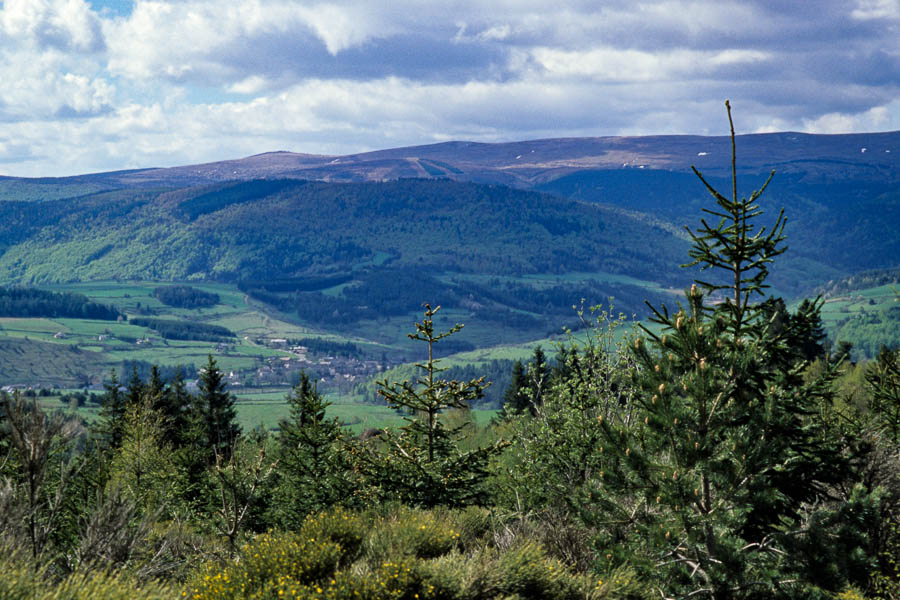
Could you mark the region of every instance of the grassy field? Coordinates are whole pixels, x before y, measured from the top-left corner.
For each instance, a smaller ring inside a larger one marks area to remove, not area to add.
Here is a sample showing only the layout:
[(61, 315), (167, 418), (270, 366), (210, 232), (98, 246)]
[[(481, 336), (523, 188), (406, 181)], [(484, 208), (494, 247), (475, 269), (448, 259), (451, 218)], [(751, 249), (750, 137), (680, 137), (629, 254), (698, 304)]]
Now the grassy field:
[(833, 328), (840, 321), (845, 319), (849, 316), (882, 309), (900, 304), (900, 298), (895, 292), (896, 286), (884, 285), (871, 288), (857, 290), (841, 296), (827, 299), (823, 304), (822, 313), (823, 324), (828, 328)]
[[(153, 296), (153, 290), (161, 284), (150, 282), (91, 282), (46, 287), (51, 290), (81, 293), (94, 301), (112, 305), (130, 317), (149, 315), (156, 318), (181, 319), (225, 326), (238, 336), (226, 351), (219, 351), (215, 342), (166, 340), (147, 328), (122, 322), (62, 318), (58, 319), (0, 319), (0, 370), (5, 382), (66, 385), (73, 383), (72, 373), (80, 369), (82, 381), (96, 385), (124, 361), (143, 361), (164, 365), (203, 365), (211, 353), (224, 371), (252, 370), (260, 366), (268, 358), (287, 354), (254, 342), (258, 338), (283, 338), (310, 335), (309, 330), (266, 314), (249, 304), (243, 294), (232, 286), (220, 284), (191, 284), (198, 288), (219, 295), (219, 303), (209, 308), (185, 309), (166, 306)], [(91, 360), (80, 360), (64, 350), (76, 350), (82, 357), (91, 354)], [(54, 372), (63, 374), (54, 382)]]
[(822, 311), (822, 320), (830, 339), (836, 342), (850, 342), (855, 346), (851, 357), (855, 360), (875, 358), (881, 346), (892, 348), (900, 347), (900, 296), (895, 285), (883, 285), (853, 291), (825, 300)]
[[(50, 287), (55, 290), (81, 293), (96, 301), (111, 304), (131, 317), (147, 313), (156, 318), (188, 319), (227, 327), (238, 337), (221, 353), (213, 342), (164, 340), (150, 330), (129, 323), (78, 319), (34, 319), (0, 318), (0, 384), (76, 387), (98, 385), (125, 361), (139, 360), (162, 365), (192, 364), (201, 367), (211, 353), (224, 371), (249, 372), (258, 368), (270, 357), (286, 356), (285, 352), (257, 343), (258, 339), (315, 337), (340, 342), (352, 341), (373, 357), (400, 353), (418, 360), (424, 356), (424, 347), (406, 338), (420, 314), (362, 323), (349, 334), (319, 331), (289, 321), (287, 316), (265, 310), (232, 286), (221, 284), (189, 283), (193, 286), (220, 296), (216, 306), (190, 310), (166, 306), (153, 296), (155, 282), (93, 282)], [(442, 310), (435, 321), (440, 330), (462, 321), (466, 327), (452, 339), (479, 347), (443, 359), (442, 367), (480, 365), (496, 360), (528, 360), (539, 343), (551, 355), (557, 343), (570, 339), (561, 333), (536, 340), (522, 339), (516, 332), (506, 331), (492, 323), (467, 322), (463, 311)], [(898, 296), (890, 285), (852, 291), (823, 303), (822, 318), (831, 339), (839, 340), (860, 333), (848, 326), (861, 319), (895, 318), (890, 309), (898, 306)], [(284, 400), (287, 388), (247, 391), (237, 387), (240, 420), (246, 429), (260, 424), (271, 428), (288, 413)], [(353, 396), (333, 396), (332, 413), (356, 430), (383, 426), (398, 417), (386, 408), (356, 403)], [(515, 279), (535, 279), (535, 285), (605, 275), (593, 273), (568, 275), (563, 278), (540, 277)], [(630, 325), (616, 329), (617, 341), (630, 332)], [(583, 343), (586, 333), (576, 332), (571, 339)], [(636, 283), (620, 276), (609, 276), (611, 281)], [(137, 340), (150, 338), (147, 344), (136, 344)], [(678, 296), (672, 296), (672, 309)]]
[[(0, 384), (32, 385), (46, 387), (80, 388), (99, 385), (124, 361), (138, 360), (163, 365), (192, 364), (200, 368), (212, 353), (223, 371), (255, 370), (269, 357), (287, 356), (285, 352), (257, 343), (257, 339), (316, 337), (338, 342), (352, 341), (372, 356), (397, 350), (397, 345), (372, 342), (370, 334), (402, 340), (400, 346), (421, 350), (406, 338), (418, 315), (370, 325), (373, 331), (362, 328), (349, 336), (311, 329), (264, 311), (233, 286), (218, 284), (189, 284), (195, 287), (218, 295), (220, 300), (214, 307), (188, 310), (166, 306), (153, 296), (153, 289), (161, 284), (150, 282), (91, 282), (47, 287), (54, 290), (81, 293), (94, 301), (112, 305), (130, 317), (148, 314), (155, 318), (187, 319), (223, 326), (238, 335), (226, 352), (219, 352), (213, 342), (165, 340), (146, 328), (123, 322), (63, 318), (53, 319), (0, 318)], [(231, 387), (236, 396), (239, 421), (246, 431), (260, 425), (270, 430), (289, 414), (285, 399), (290, 388), (282, 387), (247, 390), (239, 387)], [(355, 432), (401, 424), (402, 418), (387, 407), (358, 403), (353, 395), (332, 395), (329, 415), (337, 418)], [(482, 352), (526, 358), (531, 353), (531, 344), (502, 346)], [(442, 326), (447, 327), (462, 319), (463, 313), (441, 312)], [(477, 326), (466, 326), (465, 333), (479, 333), (479, 343), (489, 339), (490, 333)], [(452, 361), (456, 364), (477, 363), (491, 358), (464, 355)], [(77, 411), (87, 419), (96, 418), (98, 409), (89, 403)], [(56, 397), (44, 401), (52, 408), (64, 408)], [(137, 344), (137, 340), (149, 339), (149, 343)]]
[[(277, 390), (258, 390), (235, 394), (237, 417), (243, 431), (247, 432), (257, 427), (261, 427), (267, 430), (276, 429), (279, 421), (289, 417), (289, 406), (285, 400), (289, 390), (285, 388)], [(402, 416), (384, 405), (361, 404), (353, 402), (347, 397), (327, 395), (328, 400), (333, 403), (327, 409), (327, 418), (336, 418), (354, 435), (371, 428), (400, 427), (404, 422)], [(61, 395), (48, 396), (39, 399), (39, 403), (46, 409), (53, 411), (59, 410), (70, 412), (70, 406), (61, 401), (62, 394), (78, 390), (61, 390)], [(92, 402), (77, 408), (76, 414), (90, 422), (97, 420), (100, 416), (100, 407)], [(472, 414), (476, 422), (481, 426), (485, 425), (496, 415), (497, 411), (489, 410), (474, 410)]]

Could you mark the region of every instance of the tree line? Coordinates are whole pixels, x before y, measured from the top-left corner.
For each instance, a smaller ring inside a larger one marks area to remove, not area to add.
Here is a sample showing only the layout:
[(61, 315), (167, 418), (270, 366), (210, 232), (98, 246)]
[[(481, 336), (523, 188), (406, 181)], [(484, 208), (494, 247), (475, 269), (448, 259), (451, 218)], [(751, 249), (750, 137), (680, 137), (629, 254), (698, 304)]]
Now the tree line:
[(72, 318), (106, 320), (113, 321), (126, 317), (113, 307), (90, 301), (85, 295), (69, 292), (56, 292), (24, 287), (0, 287), (0, 316), (30, 318), (38, 317), (47, 318)]
[(133, 317), (130, 322), (134, 325), (146, 327), (155, 331), (164, 338), (178, 340), (221, 341), (228, 341), (235, 337), (234, 333), (225, 327), (201, 322), (143, 317)]
[(219, 298), (218, 294), (204, 291), (190, 286), (182, 285), (175, 285), (171, 286), (163, 286), (154, 288), (152, 295), (167, 305), (179, 308), (201, 308), (213, 306), (219, 302)]

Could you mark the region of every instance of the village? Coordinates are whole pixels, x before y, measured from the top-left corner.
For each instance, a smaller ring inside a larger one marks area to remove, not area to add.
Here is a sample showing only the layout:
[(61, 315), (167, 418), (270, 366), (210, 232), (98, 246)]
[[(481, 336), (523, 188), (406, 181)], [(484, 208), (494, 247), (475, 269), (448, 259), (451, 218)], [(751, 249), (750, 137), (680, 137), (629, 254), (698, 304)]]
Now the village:
[(311, 352), (309, 347), (293, 343), (289, 340), (281, 338), (260, 338), (252, 341), (256, 344), (287, 352), (287, 356), (272, 357), (265, 359), (265, 363), (251, 372), (229, 372), (227, 379), (229, 385), (233, 387), (257, 387), (277, 385), (289, 385), (295, 382), (300, 372), (305, 372), (317, 381), (322, 389), (346, 392), (367, 378), (399, 364), (401, 361), (391, 361), (384, 357), (380, 360), (375, 360), (344, 353), (320, 354)]

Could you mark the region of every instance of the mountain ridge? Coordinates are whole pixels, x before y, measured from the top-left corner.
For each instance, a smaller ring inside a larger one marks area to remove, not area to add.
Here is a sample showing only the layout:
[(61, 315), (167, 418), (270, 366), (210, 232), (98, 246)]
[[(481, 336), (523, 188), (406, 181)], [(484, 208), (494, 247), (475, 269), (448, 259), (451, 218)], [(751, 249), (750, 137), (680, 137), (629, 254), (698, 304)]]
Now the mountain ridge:
[[(445, 178), (483, 183), (496, 183), (527, 189), (578, 171), (632, 168), (689, 172), (691, 164), (706, 173), (725, 174), (730, 168), (730, 138), (726, 136), (665, 135), (657, 136), (609, 136), (570, 138), (553, 138), (496, 143), (452, 141), (339, 155), (323, 155), (280, 150), (240, 158), (172, 167), (135, 169), (78, 175), (65, 178), (1, 178), (26, 183), (80, 181), (97, 182), (112, 187), (184, 187), (231, 180), (281, 178), (352, 182), (407, 178)], [(804, 173), (817, 180), (856, 178), (897, 181), (900, 176), (900, 131), (888, 132), (839, 134), (814, 134), (791, 132), (743, 134), (736, 137), (740, 173), (762, 173), (774, 168), (783, 173)]]
[[(457, 141), (339, 156), (316, 155), (279, 151), (214, 163), (39, 179), (3, 178), (0, 186), (0, 281), (41, 282), (123, 277), (235, 280), (320, 274), (390, 259), (391, 264), (470, 272), (560, 273), (596, 270), (669, 283), (673, 273), (657, 259), (685, 241), (683, 227), (692, 225), (712, 199), (689, 168), (695, 164), (715, 188), (730, 190), (731, 146), (728, 136), (559, 138), (495, 144)], [(786, 207), (789, 241), (794, 249), (772, 278), (784, 292), (799, 293), (860, 270), (895, 267), (900, 263), (900, 243), (892, 225), (900, 221), (900, 132), (822, 135), (785, 132), (737, 136), (739, 189), (758, 187), (774, 166), (779, 172), (759, 204), (769, 217)], [(425, 249), (418, 235), (426, 236), (438, 230), (441, 247)], [(532, 245), (540, 239), (541, 251), (529, 254), (531, 265), (515, 247)], [(514, 189), (522, 195), (498, 213), (498, 199), (511, 200)], [(495, 229), (497, 217), (522, 230)], [(471, 230), (486, 228), (494, 233), (485, 237), (471, 236)], [(605, 214), (601, 220), (580, 206), (581, 202)], [(513, 206), (529, 206), (526, 222)], [(604, 256), (593, 258), (579, 243)], [(591, 234), (578, 238), (581, 225)], [(602, 229), (603, 219), (615, 225)]]

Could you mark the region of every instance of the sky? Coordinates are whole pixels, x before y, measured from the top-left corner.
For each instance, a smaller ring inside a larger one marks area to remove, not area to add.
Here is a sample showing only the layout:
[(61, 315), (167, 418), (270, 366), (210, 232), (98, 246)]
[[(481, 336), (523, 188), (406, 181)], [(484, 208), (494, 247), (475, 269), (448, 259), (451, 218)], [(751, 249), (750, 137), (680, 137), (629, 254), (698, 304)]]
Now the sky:
[(319, 154), (341, 154), (454, 140), (493, 142), (577, 136), (728, 133), (723, 101), (731, 99), (738, 133), (781, 131), (832, 133), (900, 130), (900, 0), (552, 0), (4, 0), (0, 2), (0, 175), (37, 177), (201, 163), (281, 150)]

